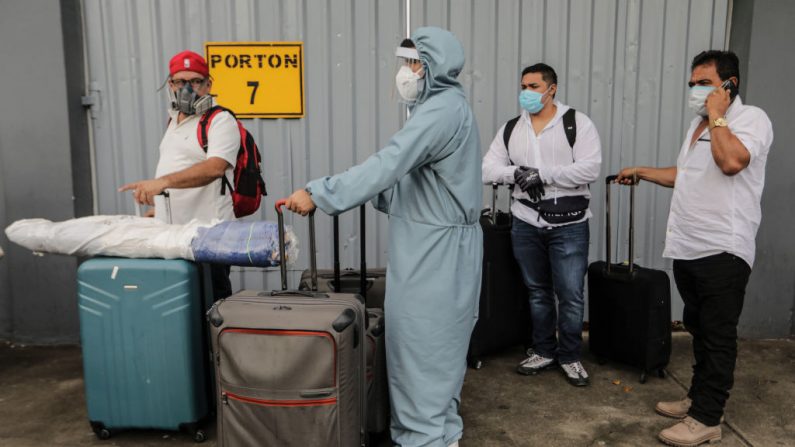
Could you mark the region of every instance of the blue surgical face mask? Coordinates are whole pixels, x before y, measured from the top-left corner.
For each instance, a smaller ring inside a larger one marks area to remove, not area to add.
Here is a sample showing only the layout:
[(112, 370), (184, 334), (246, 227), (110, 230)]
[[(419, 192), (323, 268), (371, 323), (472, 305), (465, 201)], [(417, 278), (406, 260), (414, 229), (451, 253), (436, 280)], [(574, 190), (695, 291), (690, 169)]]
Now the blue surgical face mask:
[(521, 92), (519, 96), (519, 100), (520, 106), (531, 114), (535, 114), (539, 112), (543, 109), (544, 105), (542, 101), (543, 97), (549, 90), (549, 89), (543, 93), (540, 93), (527, 89)]

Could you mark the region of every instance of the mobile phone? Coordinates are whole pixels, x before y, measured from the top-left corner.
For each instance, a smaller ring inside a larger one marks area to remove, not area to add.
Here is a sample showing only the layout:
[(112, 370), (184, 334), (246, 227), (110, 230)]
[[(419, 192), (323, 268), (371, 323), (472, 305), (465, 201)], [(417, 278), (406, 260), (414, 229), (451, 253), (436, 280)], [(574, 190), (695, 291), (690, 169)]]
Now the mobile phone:
[(735, 84), (729, 79), (727, 79), (721, 84), (721, 88), (722, 88), (728, 91), (730, 95), (731, 100), (732, 99), (738, 94), (738, 90)]

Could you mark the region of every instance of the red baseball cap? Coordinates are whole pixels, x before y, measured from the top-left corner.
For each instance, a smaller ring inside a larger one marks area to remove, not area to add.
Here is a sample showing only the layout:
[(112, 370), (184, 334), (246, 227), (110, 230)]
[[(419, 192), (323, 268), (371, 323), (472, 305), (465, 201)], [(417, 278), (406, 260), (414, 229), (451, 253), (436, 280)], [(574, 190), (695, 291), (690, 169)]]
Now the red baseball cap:
[(172, 76), (178, 72), (183, 71), (192, 71), (201, 74), (206, 77), (209, 77), (209, 70), (205, 60), (200, 54), (187, 50), (176, 54), (169, 62), (169, 71)]

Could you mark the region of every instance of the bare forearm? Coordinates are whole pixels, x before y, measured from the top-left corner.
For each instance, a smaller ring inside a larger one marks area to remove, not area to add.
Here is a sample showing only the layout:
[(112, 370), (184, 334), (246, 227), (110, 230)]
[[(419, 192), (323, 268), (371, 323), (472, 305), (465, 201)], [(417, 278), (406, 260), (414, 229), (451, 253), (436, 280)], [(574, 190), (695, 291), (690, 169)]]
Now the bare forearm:
[(676, 179), (677, 171), (676, 167), (659, 168), (643, 167), (630, 167), (624, 168), (617, 174), (616, 181), (621, 184), (630, 185), (642, 180), (652, 182), (665, 187), (673, 187)]
[(159, 178), (166, 184), (166, 188), (191, 188), (204, 186), (223, 176), (229, 165), (225, 160), (215, 157), (213, 157), (207, 160), (180, 171), (165, 175)]
[(711, 130), (711, 150), (715, 163), (725, 175), (734, 175), (738, 173), (747, 166), (750, 161), (750, 155), (748, 151), (739, 139), (730, 131), (728, 127), (716, 127)]
[(644, 180), (666, 187), (673, 187), (675, 183), (677, 172), (677, 168), (675, 167), (658, 168), (646, 167), (637, 167), (637, 177), (642, 180)]

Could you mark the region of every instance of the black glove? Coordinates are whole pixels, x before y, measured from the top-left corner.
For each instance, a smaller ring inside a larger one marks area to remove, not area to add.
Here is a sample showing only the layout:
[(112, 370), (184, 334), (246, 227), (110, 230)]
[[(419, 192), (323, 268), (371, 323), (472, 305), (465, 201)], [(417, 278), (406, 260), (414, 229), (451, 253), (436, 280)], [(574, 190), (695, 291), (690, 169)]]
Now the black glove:
[(515, 170), (514, 175), (515, 184), (524, 192), (528, 194), (531, 200), (535, 202), (541, 199), (541, 198), (545, 193), (543, 182), (541, 179), (537, 168), (521, 166)]

